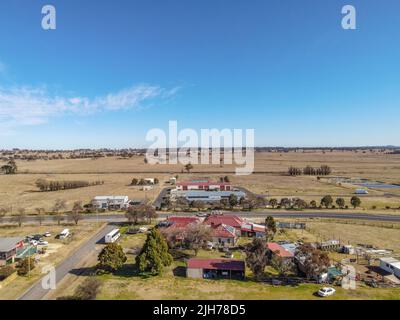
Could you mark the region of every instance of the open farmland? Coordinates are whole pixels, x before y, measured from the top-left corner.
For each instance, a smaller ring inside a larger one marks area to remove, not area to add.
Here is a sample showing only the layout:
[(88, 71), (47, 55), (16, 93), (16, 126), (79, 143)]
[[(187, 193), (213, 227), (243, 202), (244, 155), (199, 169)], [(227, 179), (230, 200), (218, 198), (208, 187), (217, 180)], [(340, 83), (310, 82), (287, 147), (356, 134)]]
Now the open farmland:
[[(309, 150), (293, 152), (257, 152), (255, 159), (255, 173), (248, 176), (234, 176), (235, 165), (195, 165), (190, 174), (183, 173), (183, 165), (152, 165), (144, 163), (144, 156), (136, 155), (130, 158), (106, 157), (95, 159), (70, 159), (23, 161), (17, 160), (18, 175), (0, 175), (0, 206), (25, 207), (30, 214), (37, 206), (50, 210), (56, 199), (64, 199), (71, 206), (74, 201), (80, 200), (87, 204), (95, 195), (128, 195), (131, 199), (155, 198), (163, 186), (163, 182), (173, 175), (179, 174), (179, 180), (205, 176), (216, 179), (224, 175), (229, 175), (233, 184), (244, 187), (256, 193), (278, 198), (287, 197), (300, 197), (307, 201), (316, 200), (318, 204), (322, 196), (328, 194), (334, 197), (344, 197), (347, 205), (357, 186), (346, 184), (335, 184), (326, 179), (318, 179), (314, 176), (303, 176), (291, 177), (286, 174), (288, 167), (293, 166), (302, 168), (308, 165), (316, 167), (326, 164), (332, 168), (332, 176), (365, 178), (383, 181), (387, 183), (400, 183), (400, 155), (374, 151), (313, 151)], [(375, 206), (377, 210), (383, 210), (388, 206), (392, 209), (400, 207), (400, 187), (391, 189), (369, 189), (369, 196), (362, 196), (361, 209), (368, 210)], [(35, 184), (36, 179), (104, 181), (103, 185), (51, 192), (39, 192)], [(137, 187), (129, 186), (132, 178), (146, 178), (148, 177), (160, 179), (160, 185), (145, 193)]]

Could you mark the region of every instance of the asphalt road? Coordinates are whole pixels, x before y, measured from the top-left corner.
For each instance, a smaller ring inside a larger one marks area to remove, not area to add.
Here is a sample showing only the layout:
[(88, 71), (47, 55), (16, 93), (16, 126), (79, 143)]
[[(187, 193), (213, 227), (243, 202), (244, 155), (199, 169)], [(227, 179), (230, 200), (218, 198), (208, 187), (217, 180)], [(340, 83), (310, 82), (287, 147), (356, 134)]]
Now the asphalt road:
[[(95, 235), (78, 248), (73, 254), (68, 257), (55, 268), (56, 274), (56, 285), (86, 256), (95, 249), (95, 245), (103, 239), (106, 234), (112, 230), (116, 226), (109, 224), (104, 227)], [(51, 290), (42, 288), (42, 277), (29, 289), (18, 299), (21, 300), (40, 300)]]
[(166, 187), (168, 188), (163, 188), (153, 203), (153, 206), (157, 208), (160, 208), (164, 197), (166, 197), (168, 190), (172, 189), (170, 188), (172, 187)]
[[(284, 212), (277, 210), (269, 210), (267, 211), (246, 212), (240, 211), (223, 211), (227, 214), (235, 214), (242, 217), (255, 218), (264, 218), (268, 216), (287, 218), (320, 218), (339, 219), (362, 220), (366, 220), (388, 222), (400, 222), (400, 215), (379, 214), (375, 214), (360, 212), (353, 213), (325, 211), (324, 210), (302, 211)], [(89, 221), (97, 221), (117, 222), (126, 221), (125, 215), (122, 213), (108, 213), (106, 214), (84, 214), (82, 220)], [(194, 212), (159, 212), (159, 217), (174, 216), (193, 216)], [(33, 216), (28, 216), (24, 222), (35, 222), (36, 218)], [(53, 216), (44, 216), (44, 221), (53, 221)], [(3, 218), (2, 223), (9, 223), (12, 218), (6, 217), (8, 218)]]

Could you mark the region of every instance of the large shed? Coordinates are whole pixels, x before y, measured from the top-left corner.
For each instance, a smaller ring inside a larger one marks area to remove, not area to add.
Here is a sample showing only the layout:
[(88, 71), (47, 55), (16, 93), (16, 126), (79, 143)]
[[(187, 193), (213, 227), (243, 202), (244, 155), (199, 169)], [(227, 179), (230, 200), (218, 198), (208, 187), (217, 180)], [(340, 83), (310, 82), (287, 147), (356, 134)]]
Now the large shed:
[(243, 280), (245, 276), (245, 262), (241, 260), (225, 259), (210, 259), (192, 258), (187, 261), (187, 271), (186, 273), (188, 278), (211, 279), (234, 279)]

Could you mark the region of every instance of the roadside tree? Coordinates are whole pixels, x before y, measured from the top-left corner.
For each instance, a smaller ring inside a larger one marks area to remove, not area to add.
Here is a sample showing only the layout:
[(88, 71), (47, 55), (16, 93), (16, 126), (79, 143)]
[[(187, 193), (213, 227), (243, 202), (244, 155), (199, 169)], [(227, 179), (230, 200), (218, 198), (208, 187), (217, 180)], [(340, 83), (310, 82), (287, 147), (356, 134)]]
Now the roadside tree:
[(127, 259), (122, 247), (119, 244), (113, 243), (106, 245), (98, 255), (98, 263), (97, 268), (104, 271), (109, 272), (114, 272), (123, 266)]

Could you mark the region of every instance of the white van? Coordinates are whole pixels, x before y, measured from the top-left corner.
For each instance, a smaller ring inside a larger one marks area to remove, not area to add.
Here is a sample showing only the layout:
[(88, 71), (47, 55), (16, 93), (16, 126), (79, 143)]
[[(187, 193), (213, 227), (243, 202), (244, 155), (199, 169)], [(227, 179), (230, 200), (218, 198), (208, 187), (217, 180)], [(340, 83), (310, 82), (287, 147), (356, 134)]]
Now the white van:
[(113, 229), (111, 232), (105, 235), (105, 243), (113, 243), (120, 238), (121, 234), (119, 229)]
[(64, 239), (68, 237), (69, 235), (70, 237), (70, 233), (69, 229), (64, 229), (59, 235), (59, 239)]

